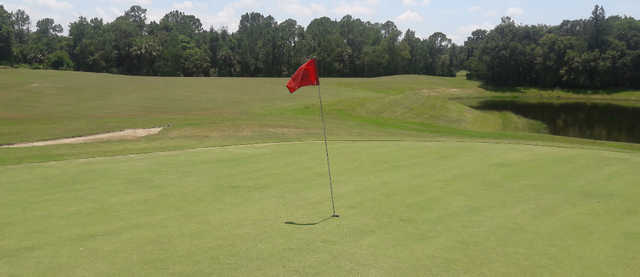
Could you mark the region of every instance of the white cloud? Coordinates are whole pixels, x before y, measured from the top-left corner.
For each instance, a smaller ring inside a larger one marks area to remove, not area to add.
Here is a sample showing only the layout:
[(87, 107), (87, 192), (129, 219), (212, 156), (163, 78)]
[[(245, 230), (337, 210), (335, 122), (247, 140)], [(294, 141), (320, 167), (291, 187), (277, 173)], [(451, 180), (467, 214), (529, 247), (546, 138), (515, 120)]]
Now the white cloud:
[(302, 3), (298, 0), (279, 0), (278, 5), (279, 9), (284, 11), (285, 13), (295, 15), (301, 15), (309, 17), (310, 16), (319, 16), (328, 12), (324, 5), (315, 3), (307, 4), (309, 3)]
[(340, 15), (372, 15), (376, 13), (376, 8), (379, 2), (378, 0), (365, 0), (349, 2), (344, 0), (333, 10), (335, 14)]
[(193, 2), (189, 1), (185, 1), (181, 3), (173, 3), (172, 7), (179, 10), (190, 9), (194, 7)]
[(101, 8), (100, 7), (96, 7), (95, 10), (99, 17), (103, 18), (103, 19), (107, 17), (107, 13)]
[(212, 15), (197, 16), (202, 20), (205, 27), (213, 26), (214, 27), (224, 27), (233, 32), (237, 30), (240, 18), (240, 14), (244, 12), (259, 10), (260, 5), (260, 1), (252, 0), (240, 0), (226, 4), (220, 11)]
[(486, 23), (478, 24), (473, 24), (461, 26), (456, 30), (460, 33), (471, 35), (470, 34), (474, 31), (479, 29), (483, 29), (488, 30), (492, 29), (496, 26), (495, 25), (488, 22), (484, 22)]
[(472, 6), (467, 9), (468, 12), (474, 14), (481, 14), (485, 17), (496, 17), (498, 13), (494, 10), (485, 10), (483, 7), (479, 6)]
[(34, 8), (47, 8), (57, 10), (69, 10), (73, 8), (73, 7), (69, 2), (53, 0), (27, 0), (24, 2), (30, 5), (30, 6), (34, 6)]
[(482, 7), (478, 6), (473, 6), (469, 8), (468, 7), (468, 11), (471, 13), (477, 13), (483, 10)]
[(61, 25), (65, 32), (68, 31), (68, 24), (72, 21), (76, 19), (79, 15), (71, 3), (65, 1), (51, 0), (26, 0), (17, 2), (20, 4), (14, 5), (8, 3), (4, 6), (11, 11), (14, 11), (18, 9), (24, 10), (31, 18), (31, 27), (35, 30), (35, 25), (38, 20), (45, 18), (50, 18), (54, 19), (55, 23)]
[(4, 5), (4, 7), (7, 11), (11, 12), (20, 9), (26, 11), (30, 16), (32, 15), (28, 13), (31, 9), (23, 4), (18, 4), (18, 5), (10, 3), (2, 3), (4, 4), (0, 4), (0, 5)]
[(431, 0), (402, 0), (403, 5), (408, 6), (417, 6), (419, 5), (426, 6), (430, 4)]
[(419, 22), (423, 21), (423, 17), (419, 14), (418, 13), (411, 10), (407, 10), (402, 14), (397, 17), (396, 16), (396, 21), (403, 22)]
[(496, 26), (495, 25), (488, 22), (484, 22), (486, 23), (478, 24), (474, 24), (466, 25), (458, 27), (454, 34), (452, 34), (450, 38), (457, 44), (462, 45), (471, 34), (474, 31), (478, 29), (490, 30), (494, 28)]
[[(77, 20), (79, 16), (84, 16), (88, 18), (97, 17), (102, 18), (105, 22), (109, 22), (121, 15), (132, 5), (140, 5), (144, 8), (149, 9), (149, 13), (157, 9), (151, 6), (154, 0), (99, 0), (91, 1), (87, 8), (80, 0), (10, 0), (8, 1), (19, 3), (15, 5), (7, 4), (11, 10), (21, 9), (26, 11), (31, 18), (33, 28), (35, 29), (35, 23), (42, 18), (53, 18), (57, 24), (61, 24), (64, 30), (64, 34), (68, 34), (69, 23)], [(188, 1), (186, 0), (173, 0), (176, 1)]]
[(489, 10), (484, 13), (485, 18), (486, 17), (496, 17), (498, 14), (498, 12), (494, 10)]
[(311, 6), (311, 14), (321, 14), (326, 13), (326, 8), (321, 4), (312, 3)]
[(117, 16), (124, 15), (124, 14), (126, 10), (121, 10), (115, 7), (110, 7), (109, 10), (111, 13), (112, 14)]
[(117, 7), (112, 6), (110, 7), (96, 7), (95, 10), (97, 14), (98, 17), (103, 19), (106, 22), (110, 22), (117, 18), (118, 17), (124, 14), (125, 10), (117, 8)]
[(513, 17), (515, 16), (519, 16), (523, 14), (524, 12), (525, 11), (521, 8), (517, 7), (511, 7), (506, 10), (506, 15)]
[(102, 0), (102, 2), (113, 3), (111, 4), (115, 3), (121, 5), (125, 5), (129, 6), (134, 5), (140, 5), (144, 7), (142, 8), (148, 8), (144, 6), (148, 6), (152, 4), (154, 2), (151, 0)]
[(157, 23), (171, 10), (165, 9), (150, 9), (147, 14), (147, 21), (149, 22), (154, 21)]

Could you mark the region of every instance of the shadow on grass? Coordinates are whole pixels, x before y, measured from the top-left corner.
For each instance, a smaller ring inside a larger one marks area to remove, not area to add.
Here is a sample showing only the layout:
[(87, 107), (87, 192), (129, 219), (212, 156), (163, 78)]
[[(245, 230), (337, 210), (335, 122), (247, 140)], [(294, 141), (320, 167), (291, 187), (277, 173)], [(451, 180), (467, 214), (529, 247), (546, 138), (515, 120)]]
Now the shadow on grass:
[(292, 221), (287, 221), (283, 223), (289, 225), (302, 226), (312, 226), (317, 225), (326, 221), (330, 220), (332, 217), (330, 216), (325, 218), (324, 218), (315, 222), (305, 223), (300, 223)]

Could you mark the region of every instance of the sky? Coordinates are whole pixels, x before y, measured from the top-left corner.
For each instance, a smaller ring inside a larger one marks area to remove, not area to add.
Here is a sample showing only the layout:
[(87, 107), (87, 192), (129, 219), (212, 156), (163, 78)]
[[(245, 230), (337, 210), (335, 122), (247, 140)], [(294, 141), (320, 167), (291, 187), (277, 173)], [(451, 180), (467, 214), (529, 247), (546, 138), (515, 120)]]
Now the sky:
[(147, 9), (148, 20), (158, 21), (165, 14), (175, 9), (197, 16), (205, 27), (225, 28), (235, 32), (241, 15), (248, 12), (259, 12), (265, 15), (272, 15), (279, 23), (291, 17), (305, 28), (312, 19), (325, 16), (338, 20), (347, 14), (366, 21), (378, 22), (393, 21), (403, 32), (408, 29), (414, 30), (419, 37), (426, 38), (435, 32), (443, 32), (455, 42), (461, 45), (472, 31), (479, 28), (490, 29), (499, 23), (502, 16), (510, 16), (521, 24), (540, 24), (557, 25), (565, 19), (588, 18), (595, 4), (604, 5), (607, 15), (625, 15), (640, 19), (640, 6), (637, 0), (516, 0), (401, 0), (395, 1), (379, 0), (205, 0), (21, 0), (0, 0), (0, 4), (10, 11), (23, 8), (31, 17), (33, 27), (38, 19), (49, 17), (62, 25), (66, 33), (69, 23), (75, 21), (79, 16), (103, 18), (107, 22), (111, 21), (133, 5), (139, 5)]

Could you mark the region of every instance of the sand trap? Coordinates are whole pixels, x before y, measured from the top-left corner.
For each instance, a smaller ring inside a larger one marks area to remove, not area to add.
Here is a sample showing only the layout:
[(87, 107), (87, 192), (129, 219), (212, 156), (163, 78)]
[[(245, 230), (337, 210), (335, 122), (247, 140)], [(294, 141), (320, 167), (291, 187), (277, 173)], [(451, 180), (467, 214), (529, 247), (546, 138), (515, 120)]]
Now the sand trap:
[(41, 146), (63, 144), (74, 144), (91, 142), (113, 140), (133, 139), (159, 133), (163, 128), (159, 127), (160, 128), (140, 129), (129, 129), (117, 132), (106, 133), (102, 134), (79, 137), (52, 140), (36, 142), (26, 143), (22, 143), (14, 144), (10, 145), (0, 146), (0, 148), (7, 148), (26, 147)]

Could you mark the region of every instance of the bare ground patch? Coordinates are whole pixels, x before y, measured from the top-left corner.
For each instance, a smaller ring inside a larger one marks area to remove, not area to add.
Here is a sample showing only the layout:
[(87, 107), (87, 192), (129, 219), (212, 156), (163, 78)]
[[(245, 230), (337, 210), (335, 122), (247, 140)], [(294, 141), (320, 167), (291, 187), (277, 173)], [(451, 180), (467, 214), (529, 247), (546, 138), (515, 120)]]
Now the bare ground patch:
[(140, 129), (129, 129), (121, 131), (94, 135), (70, 138), (50, 140), (45, 141), (25, 143), (21, 143), (9, 145), (0, 146), (0, 148), (7, 148), (28, 147), (52, 145), (63, 144), (73, 144), (93, 142), (101, 141), (133, 139), (155, 134), (159, 133), (163, 128), (159, 127), (160, 128)]

